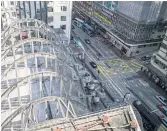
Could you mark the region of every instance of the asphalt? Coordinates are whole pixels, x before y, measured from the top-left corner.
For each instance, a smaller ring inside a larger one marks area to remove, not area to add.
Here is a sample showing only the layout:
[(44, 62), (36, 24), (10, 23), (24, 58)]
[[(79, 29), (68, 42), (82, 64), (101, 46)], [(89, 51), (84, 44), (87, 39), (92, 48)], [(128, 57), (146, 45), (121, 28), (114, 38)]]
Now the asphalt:
[[(130, 59), (123, 55), (124, 56), (120, 58), (120, 51), (114, 47), (110, 44), (106, 44), (101, 38), (97, 37), (90, 37), (79, 28), (75, 27), (74, 31), (76, 36), (79, 37), (83, 45), (86, 50), (86, 58), (88, 62), (90, 61), (94, 61), (100, 68), (98, 69), (101, 69), (101, 73), (99, 74), (96, 73), (103, 82), (104, 82), (112, 96), (115, 99), (119, 102), (122, 101), (123, 98), (126, 93), (130, 93), (130, 97), (127, 101), (127, 103), (131, 103), (135, 100), (141, 100), (145, 106), (149, 109), (150, 113), (152, 111), (160, 115), (162, 114), (157, 108), (156, 106), (161, 103), (154, 97), (157, 95), (161, 95), (161, 94), (151, 87), (150, 81), (146, 79), (143, 79), (143, 76), (139, 73), (142, 65), (138, 59)], [(83, 39), (89, 39), (91, 42), (91, 46), (85, 43)], [(98, 60), (97, 57), (97, 51), (101, 53), (103, 57)], [(117, 61), (119, 60), (119, 63), (114, 62), (115, 59), (119, 59)], [(93, 69), (92, 68), (93, 72), (97, 72), (97, 70)]]

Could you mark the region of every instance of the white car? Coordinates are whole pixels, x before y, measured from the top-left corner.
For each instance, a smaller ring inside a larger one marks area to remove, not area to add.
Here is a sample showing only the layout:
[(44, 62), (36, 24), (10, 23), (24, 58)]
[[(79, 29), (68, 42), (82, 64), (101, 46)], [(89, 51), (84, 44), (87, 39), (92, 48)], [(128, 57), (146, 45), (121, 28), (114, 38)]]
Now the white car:
[(167, 106), (167, 102), (166, 98), (162, 97), (164, 96), (156, 95), (156, 97), (158, 100), (159, 101), (164, 105)]

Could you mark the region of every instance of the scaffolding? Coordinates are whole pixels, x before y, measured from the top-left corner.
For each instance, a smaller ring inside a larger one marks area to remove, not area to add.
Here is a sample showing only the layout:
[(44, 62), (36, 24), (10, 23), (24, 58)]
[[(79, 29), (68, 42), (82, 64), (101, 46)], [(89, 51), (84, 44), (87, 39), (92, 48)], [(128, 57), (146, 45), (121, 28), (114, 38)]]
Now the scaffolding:
[(1, 70), (1, 107), (2, 123), (1, 125), (3, 130), (26, 130), (32, 125), (52, 119), (62, 119), (73, 118), (77, 116), (77, 114), (81, 114), (86, 112), (86, 107), (85, 100), (79, 98), (78, 94), (82, 94), (82, 89), (79, 87), (81, 86), (79, 80), (74, 79), (74, 75), (77, 79), (77, 74), (75, 68), (74, 62), (73, 55), (69, 47), (68, 40), (64, 33), (61, 29), (53, 29), (47, 25), (43, 22), (35, 19), (22, 19), (14, 22), (3, 31), (1, 37), (1, 63), (2, 61)]

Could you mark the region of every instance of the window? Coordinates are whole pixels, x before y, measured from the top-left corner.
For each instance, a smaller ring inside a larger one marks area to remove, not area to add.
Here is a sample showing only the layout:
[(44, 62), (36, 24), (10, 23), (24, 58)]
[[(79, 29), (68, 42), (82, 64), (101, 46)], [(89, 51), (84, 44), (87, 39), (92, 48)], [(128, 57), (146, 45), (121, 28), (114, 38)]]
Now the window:
[(15, 18), (16, 14), (15, 12), (14, 12), (12, 12), (12, 16), (14, 16)]
[(53, 12), (53, 8), (51, 7), (49, 7), (47, 8), (48, 12)]
[(4, 6), (4, 2), (2, 0), (1, 2), (1, 6)]
[(4, 14), (6, 13), (2, 14), (2, 18), (6, 18), (6, 14)]
[(61, 16), (61, 21), (66, 21), (66, 16)]
[(15, 5), (14, 4), (13, 0), (12, 2), (10, 2), (11, 5)]
[(64, 30), (66, 29), (66, 25), (61, 25), (60, 28)]
[(53, 16), (49, 16), (51, 17), (48, 17), (48, 22), (50, 22), (48, 23), (53, 22)]
[(61, 6), (61, 11), (67, 11), (67, 6)]

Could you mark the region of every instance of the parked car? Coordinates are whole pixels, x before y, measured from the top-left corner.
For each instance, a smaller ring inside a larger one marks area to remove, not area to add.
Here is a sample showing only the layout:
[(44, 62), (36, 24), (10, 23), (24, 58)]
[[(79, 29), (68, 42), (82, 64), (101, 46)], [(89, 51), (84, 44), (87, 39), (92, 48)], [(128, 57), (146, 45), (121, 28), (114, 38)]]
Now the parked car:
[(96, 62), (95, 64), (92, 60), (90, 63), (90, 64), (93, 68), (97, 68)]
[(159, 116), (159, 118), (163, 124), (167, 127), (167, 117), (163, 116)]
[(90, 44), (91, 44), (90, 40), (89, 39), (85, 39), (85, 43)]
[(146, 61), (146, 60), (150, 60), (151, 58), (151, 56), (145, 56), (141, 57), (141, 60)]
[(167, 100), (163, 97), (164, 96), (156, 95), (156, 97), (160, 103), (161, 102), (163, 105), (167, 106)]
[(167, 117), (167, 106), (162, 105), (164, 104), (161, 104), (157, 105), (157, 106), (160, 111), (162, 111)]

